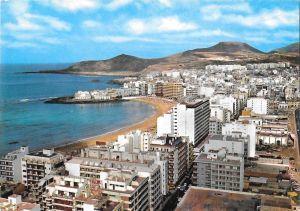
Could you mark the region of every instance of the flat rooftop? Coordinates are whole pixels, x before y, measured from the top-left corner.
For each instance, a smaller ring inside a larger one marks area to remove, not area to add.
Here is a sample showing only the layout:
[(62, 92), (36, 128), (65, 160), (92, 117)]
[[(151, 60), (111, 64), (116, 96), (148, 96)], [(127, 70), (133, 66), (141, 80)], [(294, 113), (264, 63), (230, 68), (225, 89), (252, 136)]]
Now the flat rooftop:
[(291, 203), (290, 199), (286, 197), (270, 196), (259, 194), (250, 193), (233, 191), (229, 191), (213, 189), (198, 187), (191, 186), (186, 193), (180, 202), (177, 206), (176, 211), (187, 211), (210, 210), (229, 210), (227, 211), (236, 210), (250, 211), (257, 210), (258, 206), (269, 208), (272, 210), (284, 209), (285, 210), (291, 210)]

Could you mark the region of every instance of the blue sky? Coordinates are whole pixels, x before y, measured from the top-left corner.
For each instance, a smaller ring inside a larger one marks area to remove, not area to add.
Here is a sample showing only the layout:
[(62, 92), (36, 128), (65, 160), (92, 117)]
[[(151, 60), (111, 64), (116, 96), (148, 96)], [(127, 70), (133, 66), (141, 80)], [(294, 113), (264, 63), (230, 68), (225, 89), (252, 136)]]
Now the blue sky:
[(85, 60), (106, 59), (124, 53), (146, 58), (151, 58), (165, 56), (189, 49), (207, 47), (222, 41), (237, 41), (246, 42), (264, 51), (268, 51), (295, 42), (299, 42), (299, 0), (173, 0), (1, 0), (1, 28), (0, 33), (1, 63), (42, 63), (75, 62)]

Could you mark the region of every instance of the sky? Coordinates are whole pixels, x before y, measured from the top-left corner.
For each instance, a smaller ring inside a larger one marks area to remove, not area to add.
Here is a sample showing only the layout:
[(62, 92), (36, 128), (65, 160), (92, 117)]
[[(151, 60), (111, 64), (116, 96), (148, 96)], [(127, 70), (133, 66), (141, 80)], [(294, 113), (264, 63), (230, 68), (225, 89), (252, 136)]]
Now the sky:
[(1, 0), (1, 20), (0, 31), (1, 63), (17, 64), (22, 63), (66, 63), (90, 60), (107, 59), (123, 53), (145, 58), (154, 58), (166, 56), (186, 50), (211, 46), (221, 41), (236, 41), (245, 42), (263, 51), (267, 51), (299, 41), (299, 0), (152, 0)]

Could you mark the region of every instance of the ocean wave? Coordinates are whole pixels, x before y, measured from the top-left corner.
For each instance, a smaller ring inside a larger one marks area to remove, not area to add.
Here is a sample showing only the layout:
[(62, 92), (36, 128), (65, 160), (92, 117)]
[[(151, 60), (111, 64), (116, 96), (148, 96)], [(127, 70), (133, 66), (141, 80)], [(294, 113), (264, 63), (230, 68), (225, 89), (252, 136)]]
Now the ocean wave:
[(17, 102), (22, 103), (31, 102), (42, 101), (49, 100), (54, 98), (56, 97), (44, 97), (42, 98), (35, 98), (31, 99), (25, 98), (26, 99), (21, 99)]

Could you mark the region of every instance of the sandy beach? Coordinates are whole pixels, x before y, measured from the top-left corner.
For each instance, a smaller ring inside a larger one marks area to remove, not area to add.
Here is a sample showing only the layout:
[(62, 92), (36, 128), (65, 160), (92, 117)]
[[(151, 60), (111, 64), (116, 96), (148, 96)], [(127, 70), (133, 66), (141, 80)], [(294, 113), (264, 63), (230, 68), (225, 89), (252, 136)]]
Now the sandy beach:
[(71, 152), (85, 147), (96, 145), (97, 142), (103, 142), (105, 143), (115, 141), (119, 135), (122, 135), (127, 133), (133, 130), (152, 131), (155, 130), (156, 125), (156, 121), (159, 116), (167, 112), (174, 104), (174, 102), (165, 99), (154, 97), (142, 97), (138, 98), (134, 98), (129, 100), (137, 101), (149, 104), (155, 108), (155, 113), (151, 116), (143, 121), (109, 132), (101, 135), (83, 139), (77, 141), (66, 145), (57, 147), (56, 150), (65, 153)]

